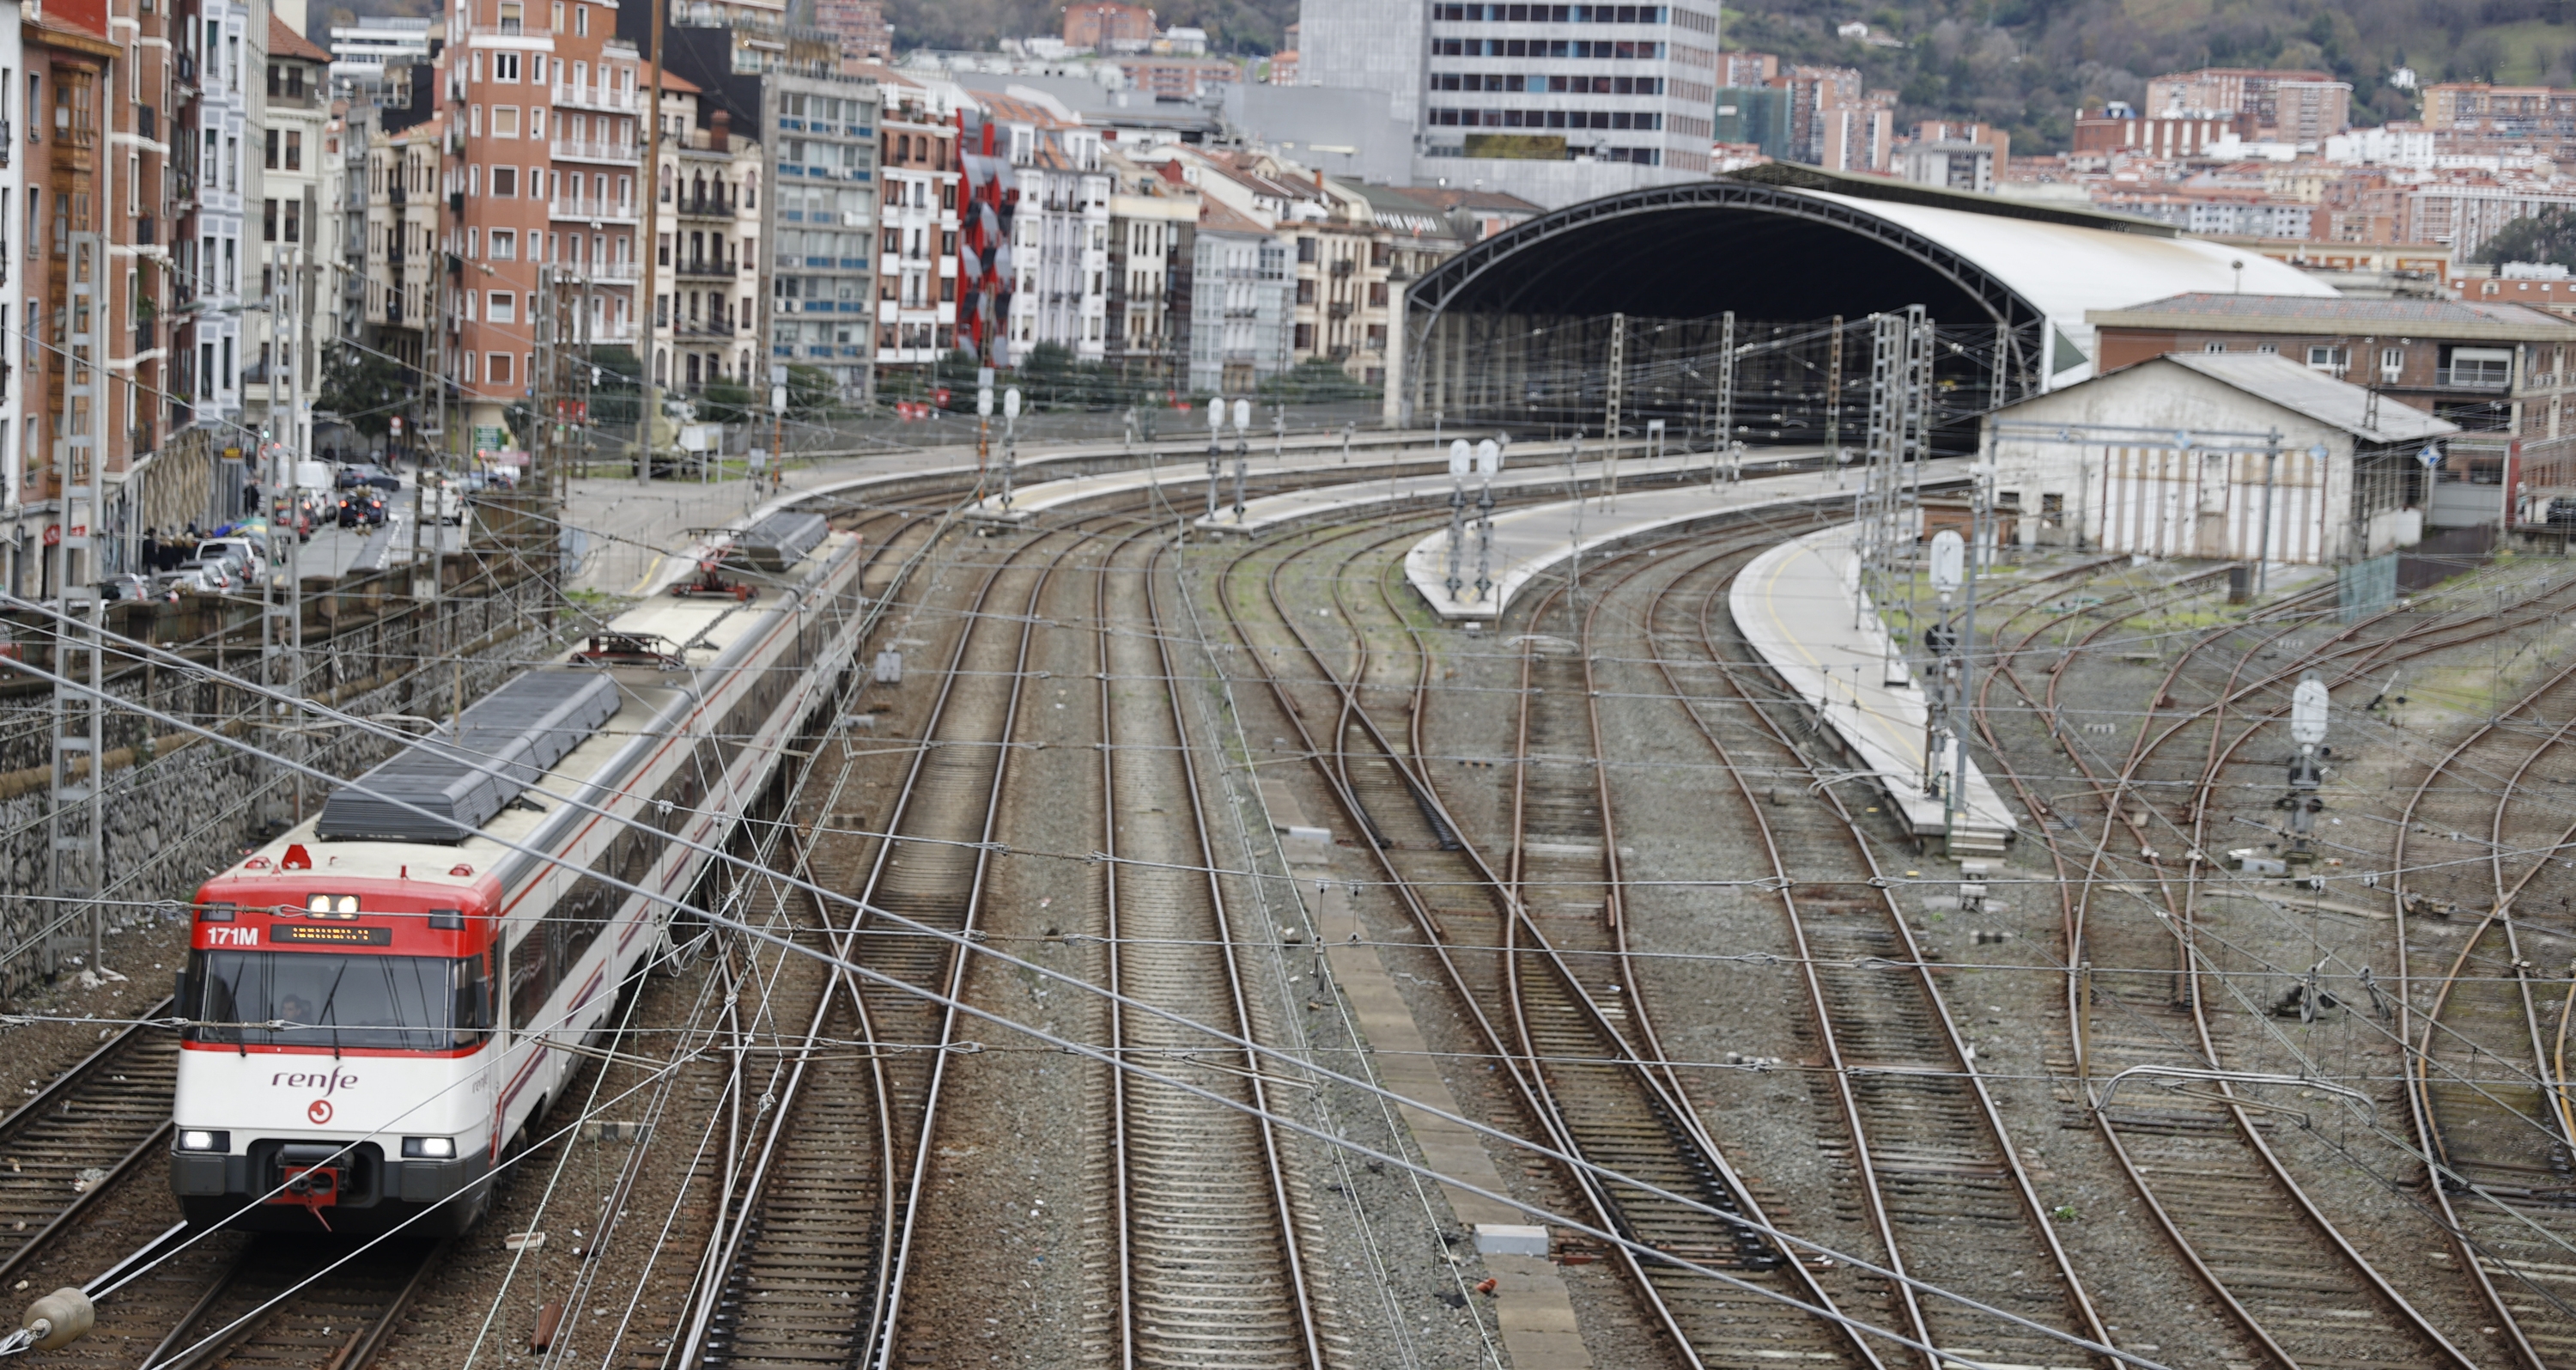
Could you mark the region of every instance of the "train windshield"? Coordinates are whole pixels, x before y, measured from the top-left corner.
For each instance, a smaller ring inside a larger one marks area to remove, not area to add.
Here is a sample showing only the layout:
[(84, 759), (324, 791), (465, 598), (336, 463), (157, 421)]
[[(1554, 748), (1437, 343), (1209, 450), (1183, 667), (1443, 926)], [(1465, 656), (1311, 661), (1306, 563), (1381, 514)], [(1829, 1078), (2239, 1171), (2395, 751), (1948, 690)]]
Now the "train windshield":
[(491, 1027), (491, 994), (486, 957), (452, 958), (427, 956), (200, 950), (192, 953), (181, 1009), (198, 1024), (186, 1031), (187, 1041), (215, 1044), (440, 1051), (473, 1047)]

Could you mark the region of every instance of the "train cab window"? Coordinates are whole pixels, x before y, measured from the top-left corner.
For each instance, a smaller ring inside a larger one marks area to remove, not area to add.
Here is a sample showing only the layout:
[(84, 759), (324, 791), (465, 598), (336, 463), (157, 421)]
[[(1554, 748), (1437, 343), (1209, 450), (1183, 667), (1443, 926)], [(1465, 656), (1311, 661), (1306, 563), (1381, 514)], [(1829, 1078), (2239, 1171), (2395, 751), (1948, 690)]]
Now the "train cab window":
[(492, 1026), (488, 955), (462, 958), (370, 954), (199, 950), (192, 953), (181, 989), (181, 1013), (197, 1023), (185, 1031), (190, 1042), (227, 1045), (277, 1045), (332, 1050), (348, 1048), (439, 1051), (473, 1048)]

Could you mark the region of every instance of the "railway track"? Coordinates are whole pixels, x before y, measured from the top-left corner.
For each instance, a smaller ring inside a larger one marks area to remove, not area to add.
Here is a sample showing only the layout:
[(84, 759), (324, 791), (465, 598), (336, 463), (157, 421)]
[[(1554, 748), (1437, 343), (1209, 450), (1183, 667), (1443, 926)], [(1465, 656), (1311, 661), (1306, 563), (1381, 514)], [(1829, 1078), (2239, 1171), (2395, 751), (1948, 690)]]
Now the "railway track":
[(1089, 533), (1054, 533), (1023, 544), (989, 570), (970, 602), (924, 731), (879, 839), (850, 833), (836, 793), (821, 817), (833, 827), (809, 848), (803, 864), (826, 889), (855, 889), (863, 911), (807, 909), (836, 954), (895, 980), (896, 986), (801, 961), (812, 1001), (799, 1052), (786, 1061), (771, 1107), (775, 1118), (749, 1156), (731, 1224), (711, 1262), (713, 1292), (685, 1364), (890, 1363), (907, 1335), (924, 1352), (943, 1344), (939, 1328), (909, 1329), (901, 1319), (905, 1278), (949, 1054), (958, 1043), (956, 1010), (922, 995), (959, 998), (967, 968), (950, 937), (905, 931), (863, 910), (884, 909), (957, 938), (974, 935), (1038, 608), (1057, 566)]
[(2576, 725), (2576, 666), (2556, 672), (2446, 752), (2414, 787), (2398, 817), (2392, 863), (2401, 985), (2431, 989), (2405, 994), (2400, 1030), (2408, 1045), (2408, 1109), (2419, 1144), (2441, 1164), (2430, 1192), (2451, 1232), (2454, 1252), (2493, 1311), (2520, 1363), (2535, 1370), (2576, 1364), (2576, 1316), (2563, 1275), (2576, 1234), (2576, 1167), (2567, 1073), (2568, 1016), (2576, 995), (2576, 930), (2564, 853), (2576, 836), (2576, 817), (2554, 790), (2543, 762), (2563, 760)]
[[(107, 1192), (131, 1175), (155, 1171), (171, 1129), (171, 1102), (180, 1047), (177, 1032), (164, 1028), (129, 1025), (0, 1120), (0, 1259), (0, 1284), (14, 1283), (31, 1261)], [(168, 1015), (175, 1001), (165, 998), (137, 1015), (146, 1021)]]
[[(1793, 737), (1794, 722), (1775, 715), (1788, 696), (1765, 678), (1751, 649), (1725, 627), (1720, 602), (1743, 558), (1711, 555), (1655, 589), (1643, 618), (1649, 659), (1695, 734), (1723, 770), (1773, 882), (1839, 1124), (1869, 1222), (1891, 1268), (1939, 1287), (1965, 1293), (2047, 1328), (2106, 1344), (2112, 1342), (2060, 1243), (1982, 1079), (1856, 817)], [(2079, 1363), (2087, 1358), (2042, 1332), (1900, 1286), (1888, 1295), (1912, 1334), (1962, 1359), (2032, 1365)], [(1760, 773), (1816, 796), (1807, 803), (1768, 803), (1747, 778)], [(1684, 686), (1683, 670), (1720, 687), (1713, 694)]]
[[(2241, 1053), (2211, 1021), (2208, 1002), (2221, 970), (2201, 943), (2203, 862), (2220, 774), (2280, 709), (2269, 704), (2228, 739), (2229, 711), (2265, 692), (2284, 692), (2295, 669), (2247, 670), (2303, 626), (2293, 620), (2244, 644), (2206, 703), (2181, 709), (2174, 696), (2192, 662), (2242, 629), (2199, 635), (2165, 672), (2124, 760), (2106, 776), (2070, 741), (2065, 750), (2102, 809), (2099, 833), (2076, 863), (2045, 821), (2039, 830), (2057, 870), (2069, 945), (2069, 1025), (2079, 1076), (2097, 1126), (2159, 1226), (2262, 1357), (2282, 1366), (2382, 1356), (2395, 1346), (2426, 1362), (2466, 1365), (2468, 1358), (2347, 1239), (2296, 1180), (2271, 1140), (2278, 1115), (2261, 1094), (2218, 1079), (2202, 1090), (2134, 1094), (2121, 1108), (2102, 1108), (2097, 1086), (2120, 1071), (2137, 1068), (2223, 1069)], [(2350, 625), (2296, 655), (2326, 664), (2335, 685), (2364, 679), (2381, 666), (2475, 640), (2500, 626), (2481, 614), (2423, 626), (2391, 612)], [(1985, 703), (1998, 679), (2056, 720), (2057, 687), (2075, 653), (2056, 655), (2044, 701), (2021, 679), (2014, 661), (2038, 636), (2093, 610), (2062, 614), (2002, 650), (1978, 694), (1977, 724), (2007, 781), (2034, 813), (2048, 813), (1996, 737)], [(2168, 816), (2143, 797), (2140, 782), (2153, 757), (2197, 738), (2207, 731), (2185, 813)], [(2108, 616), (2073, 645), (2079, 651), (2121, 621)], [(2094, 902), (2106, 891), (2122, 904), (2097, 911)], [(2142, 877), (2123, 881), (2117, 857)], [(2135, 855), (2114, 852), (2121, 836)]]
[[(1419, 764), (1434, 658), (1409, 631), (1382, 575), (1365, 614), (1351, 602), (1340, 566), (1381, 559), (1384, 547), (1419, 534), (1408, 527), (1389, 538), (1372, 531), (1310, 539), (1262, 577), (1273, 632), (1245, 618), (1236, 578), (1251, 558), (1239, 558), (1219, 573), (1219, 594), (1238, 639), (1257, 663), (1279, 705), (1441, 966), (1446, 987), (1504, 1072), (1525, 1119), (1550, 1146), (1653, 1186), (1644, 1189), (1583, 1168), (1547, 1172), (1563, 1194), (1552, 1201), (1636, 1242), (1815, 1306), (1833, 1306), (1811, 1267), (1720, 1215), (1735, 1212), (1761, 1221), (1760, 1209), (1690, 1107), (1636, 1048), (1630, 1005), (1606, 1003), (1615, 968), (1583, 967), (1555, 943), (1557, 916), (1534, 913), (1518, 896), (1516, 882), (1482, 857)], [(1840, 1328), (1819, 1336), (1812, 1319), (1761, 1296), (1616, 1246), (1610, 1251), (1647, 1315), (1685, 1365), (1739, 1364), (1781, 1353), (1859, 1364), (1879, 1363), (1870, 1346)], [(1289, 606), (1311, 602), (1284, 584), (1290, 565), (1312, 558), (1330, 562), (1330, 611), (1300, 616)], [(1393, 696), (1406, 716), (1400, 735), (1371, 716), (1370, 697)], [(1316, 671), (1314, 682), (1292, 685), (1286, 673), (1291, 655)], [(1373, 647), (1370, 635), (1389, 635), (1388, 615), (1403, 651)], [(1337, 641), (1307, 619), (1320, 617), (1348, 636)], [(1559, 807), (1556, 820), (1579, 826), (1583, 814)], [(1687, 1195), (1716, 1214), (1663, 1196)]]
[[(1116, 1320), (1119, 1364), (1321, 1368), (1348, 1353), (1308, 1275), (1299, 1213), (1311, 1202), (1268, 1115), (1279, 1105), (1265, 1064), (1180, 1023), (1112, 1004), (1109, 1047), (1130, 1061), (1184, 1077), (1259, 1113), (1246, 1114), (1155, 1081), (1113, 1071), (1106, 1093), (1118, 1254)], [(1254, 1036), (1243, 962), (1179, 702), (1159, 588), (1163, 547), (1141, 536), (1120, 544), (1096, 579), (1103, 845), (1106, 925), (1111, 987), (1123, 995), (1240, 1037)]]

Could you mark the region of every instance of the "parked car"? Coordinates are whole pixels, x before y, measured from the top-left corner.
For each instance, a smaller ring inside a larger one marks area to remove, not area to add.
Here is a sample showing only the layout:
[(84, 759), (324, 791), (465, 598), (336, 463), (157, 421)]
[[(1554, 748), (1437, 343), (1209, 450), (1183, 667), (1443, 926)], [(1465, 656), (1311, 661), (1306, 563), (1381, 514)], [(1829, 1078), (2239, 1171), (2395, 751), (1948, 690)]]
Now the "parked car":
[(108, 602), (136, 601), (168, 597), (172, 591), (139, 573), (129, 572), (111, 576), (97, 586), (101, 599)]
[(185, 563), (164, 578), (164, 583), (179, 589), (201, 593), (223, 593), (229, 591), (236, 582), (231, 569), (222, 559), (195, 560)]
[(240, 572), (235, 580), (253, 580), (266, 569), (268, 559), (265, 536), (237, 535), (201, 540), (195, 552), (196, 558), (203, 559), (213, 555), (223, 557)]

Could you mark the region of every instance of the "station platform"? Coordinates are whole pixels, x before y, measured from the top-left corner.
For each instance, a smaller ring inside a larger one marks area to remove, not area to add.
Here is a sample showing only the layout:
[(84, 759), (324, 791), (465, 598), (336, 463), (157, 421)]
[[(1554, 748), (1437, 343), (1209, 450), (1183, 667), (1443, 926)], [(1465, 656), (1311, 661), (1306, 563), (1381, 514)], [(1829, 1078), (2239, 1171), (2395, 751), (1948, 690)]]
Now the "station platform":
[[(2018, 827), (2012, 811), (1972, 760), (1967, 767), (1965, 812), (1958, 830), (1950, 832), (1941, 793), (1925, 793), (1928, 697), (1917, 683), (1888, 684), (1887, 662), (1901, 659), (1860, 584), (1854, 525), (1845, 524), (1791, 540), (1762, 554), (1739, 573), (1730, 591), (1730, 608), (1736, 625), (1761, 656), (1844, 741), (1861, 773), (1875, 778), (1890, 803), (1918, 837), (1937, 838), (1949, 831), (1952, 855), (1999, 854)], [(1945, 748), (1940, 770), (1952, 765)]]
[[(1204, 508), (1208, 477), (1203, 449), (1196, 457), (1181, 455), (1138, 469), (1030, 481), (1023, 470), (1006, 508), (997, 492), (965, 508), (964, 516), (973, 522), (1026, 525), (1039, 516), (1089, 501), (1159, 488), (1177, 512)], [(1335, 456), (1290, 451), (1283, 457), (1256, 451), (1247, 462), (1249, 480), (1339, 472), (1357, 473), (1373, 469), (1394, 474), (1397, 478), (1418, 477), (1430, 470), (1446, 473), (1447, 453), (1426, 445), (1418, 452), (1382, 449), (1363, 459), (1356, 455), (1346, 462)], [(1220, 462), (1219, 499), (1229, 505), (1232, 498), (1234, 458), (1230, 446)]]
[[(1752, 477), (1757, 468), (1748, 463), (1745, 481), (1625, 489), (1613, 499), (1599, 495), (1524, 507), (1494, 516), (1489, 587), (1481, 599), (1473, 583), (1477, 575), (1477, 540), (1472, 521), (1460, 543), (1459, 586), (1454, 596), (1449, 588), (1448, 532), (1445, 528), (1422, 539), (1405, 555), (1405, 575), (1437, 615), (1452, 622), (1495, 620), (1525, 587), (1573, 561), (1639, 537), (1729, 515), (1855, 498), (1861, 485), (1858, 473), (1806, 470)], [(1964, 461), (1932, 462), (1922, 475), (1926, 485), (1966, 479)], [(1646, 469), (1647, 462), (1622, 461), (1622, 472)], [(1439, 477), (1445, 502), (1447, 476)], [(1695, 458), (1705, 469), (1706, 453)]]
[[(1203, 531), (1257, 537), (1292, 524), (1322, 518), (1350, 516), (1401, 507), (1446, 507), (1454, 485), (1444, 470), (1430, 475), (1325, 486), (1280, 493), (1249, 501), (1239, 519), (1230, 508), (1196, 520), (1193, 526)], [(1609, 463), (1598, 458), (1602, 445), (1596, 441), (1583, 446), (1590, 459), (1568, 470), (1569, 444), (1525, 444), (1512, 449), (1509, 467), (1489, 484), (1497, 494), (1561, 487), (1569, 494), (1599, 492)], [(1649, 459), (1626, 454), (1617, 462), (1622, 487), (1636, 481), (1648, 489), (1669, 489), (1679, 479), (1696, 475), (1704, 484), (1710, 477), (1715, 453), (1701, 452)], [(1812, 462), (1823, 454), (1823, 448), (1765, 448), (1759, 460), (1747, 459), (1739, 470), (1746, 479), (1771, 477), (1801, 462)], [(1471, 509), (1481, 485), (1470, 479), (1464, 491)]]

